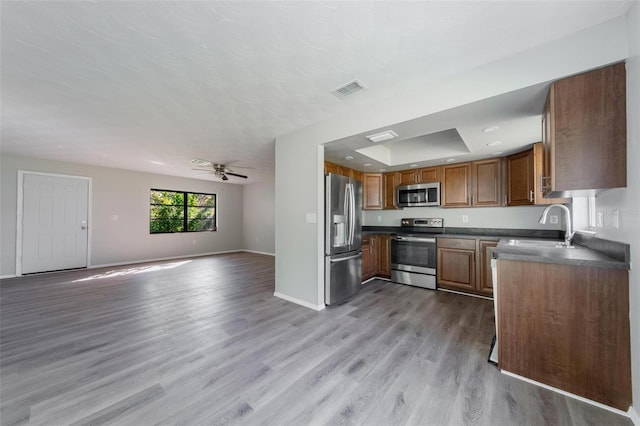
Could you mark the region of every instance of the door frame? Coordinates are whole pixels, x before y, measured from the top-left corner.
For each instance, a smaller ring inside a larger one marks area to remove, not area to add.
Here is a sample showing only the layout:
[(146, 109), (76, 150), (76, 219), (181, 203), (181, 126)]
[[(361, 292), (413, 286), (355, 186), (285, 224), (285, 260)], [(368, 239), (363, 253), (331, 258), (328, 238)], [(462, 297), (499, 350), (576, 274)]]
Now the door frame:
[(25, 175), (36, 175), (86, 180), (88, 184), (87, 204), (87, 226), (88, 226), (86, 254), (87, 254), (87, 268), (91, 267), (92, 215), (92, 178), (85, 176), (71, 175), (24, 170), (18, 169), (17, 190), (16, 242), (16, 266), (15, 268), (16, 276), (22, 276), (23, 223), (23, 215), (24, 189), (23, 184)]

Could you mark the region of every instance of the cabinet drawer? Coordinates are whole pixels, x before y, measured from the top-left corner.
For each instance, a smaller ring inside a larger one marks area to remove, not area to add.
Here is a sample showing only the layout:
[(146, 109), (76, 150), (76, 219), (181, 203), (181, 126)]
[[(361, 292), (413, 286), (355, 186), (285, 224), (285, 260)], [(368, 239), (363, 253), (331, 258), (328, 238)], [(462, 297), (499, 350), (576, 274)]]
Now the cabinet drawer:
[(476, 248), (476, 239), (448, 238), (437, 238), (437, 247), (458, 249), (475, 250)]

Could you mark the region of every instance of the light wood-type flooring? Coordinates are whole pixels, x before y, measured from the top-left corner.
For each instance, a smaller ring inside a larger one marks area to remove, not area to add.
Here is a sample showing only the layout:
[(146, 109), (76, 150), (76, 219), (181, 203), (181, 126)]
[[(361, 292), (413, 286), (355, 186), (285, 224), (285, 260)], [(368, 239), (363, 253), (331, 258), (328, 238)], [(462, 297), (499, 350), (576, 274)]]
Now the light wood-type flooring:
[(629, 419), (503, 375), (486, 361), (494, 326), (492, 301), (405, 286), (377, 280), (367, 285), (348, 303), (317, 312), (274, 297), (274, 258), (246, 252), (221, 255), (112, 268), (74, 271), (3, 280), (0, 284), (1, 314), (0, 380), (1, 424), (65, 424), (185, 425), (189, 424), (302, 425), (328, 424), (387, 425), (631, 425)]

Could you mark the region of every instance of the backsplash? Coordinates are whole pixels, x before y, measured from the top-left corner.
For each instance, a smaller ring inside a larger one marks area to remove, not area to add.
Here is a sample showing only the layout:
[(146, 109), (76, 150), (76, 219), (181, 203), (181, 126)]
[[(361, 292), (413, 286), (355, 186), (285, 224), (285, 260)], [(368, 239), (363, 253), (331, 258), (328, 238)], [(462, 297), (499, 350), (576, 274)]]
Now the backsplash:
[[(538, 220), (546, 206), (524, 206), (522, 207), (496, 207), (474, 208), (451, 208), (429, 207), (417, 207), (398, 210), (381, 210), (377, 211), (371, 210), (363, 211), (363, 226), (399, 226), (401, 218), (408, 217), (439, 217), (444, 218), (444, 226), (449, 227), (480, 228), (534, 229), (543, 229), (554, 230), (563, 229), (562, 211), (554, 209), (550, 212), (550, 216), (558, 216), (558, 224), (539, 224)], [(463, 216), (467, 216), (467, 222), (463, 222)]]

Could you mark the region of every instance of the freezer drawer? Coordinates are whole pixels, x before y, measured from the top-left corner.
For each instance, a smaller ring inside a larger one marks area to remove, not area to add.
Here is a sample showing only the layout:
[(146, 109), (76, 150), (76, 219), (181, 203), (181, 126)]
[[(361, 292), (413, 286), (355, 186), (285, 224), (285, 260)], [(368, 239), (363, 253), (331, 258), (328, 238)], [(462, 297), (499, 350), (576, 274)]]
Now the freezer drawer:
[(339, 256), (330, 256), (325, 258), (325, 304), (330, 305), (341, 301), (356, 293), (360, 289), (362, 273), (362, 255), (360, 251), (356, 253)]

